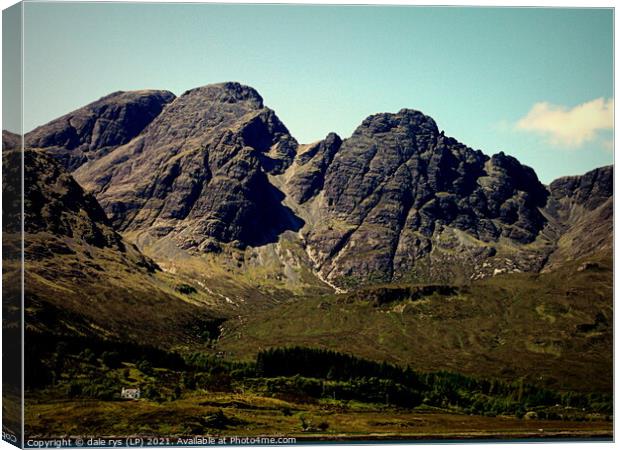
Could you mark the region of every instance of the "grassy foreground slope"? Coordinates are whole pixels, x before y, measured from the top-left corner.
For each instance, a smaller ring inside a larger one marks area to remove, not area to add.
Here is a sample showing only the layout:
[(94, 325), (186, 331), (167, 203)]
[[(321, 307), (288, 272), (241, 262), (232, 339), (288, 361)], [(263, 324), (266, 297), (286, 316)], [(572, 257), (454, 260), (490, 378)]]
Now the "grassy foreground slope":
[(251, 316), (242, 316), (226, 323), (217, 349), (234, 359), (252, 359), (260, 350), (272, 347), (299, 346), (328, 348), (366, 358), (410, 365), (416, 371), (446, 370), (477, 376), (491, 376), (509, 380), (519, 379), (556, 389), (606, 392), (612, 389), (613, 264), (610, 255), (601, 254), (570, 263), (552, 272), (539, 274), (514, 273), (504, 274), (469, 285), (421, 296), (408, 294), (407, 290), (396, 287), (372, 288), (348, 294), (334, 295), (297, 300)]
[[(6, 150), (3, 154), (3, 168), (5, 172), (3, 191), (7, 207), (13, 214), (6, 214), (3, 231), (4, 274), (18, 274), (21, 269), (21, 253), (23, 244), (25, 327), (28, 331), (62, 335), (95, 336), (105, 338), (147, 343), (160, 341), (160, 347), (201, 343), (200, 333), (195, 330), (214, 319), (211, 297), (182, 293), (183, 280), (165, 273), (152, 261), (115, 231), (95, 198), (85, 192), (65, 170), (44, 152), (31, 150), (23, 152)], [(9, 182), (18, 179), (23, 169), (24, 185), (23, 224), (20, 218), (20, 186)], [(19, 278), (5, 278), (7, 295), (14, 297), (20, 286)], [(13, 320), (19, 303), (5, 306), (7, 321)]]
[[(181, 444), (180, 437), (207, 434), (214, 436), (290, 436), (302, 440), (360, 440), (481, 439), (608, 438), (612, 435), (613, 423), (605, 420), (569, 421), (533, 419), (527, 420), (505, 416), (499, 417), (473, 416), (429, 410), (395, 410), (378, 405), (353, 404), (344, 409), (339, 402), (322, 401), (311, 404), (291, 402), (259, 396), (224, 393), (200, 393), (162, 404), (146, 400), (131, 402), (88, 400), (55, 401), (50, 403), (38, 402), (27, 408), (28, 437), (40, 437), (74, 435), (103, 436), (165, 436), (174, 444)], [(304, 424), (312, 426), (322, 425), (326, 429), (304, 430)]]
[[(365, 360), (335, 352), (307, 348), (281, 349), (260, 352), (255, 362), (238, 363), (198, 352), (184, 356), (152, 348), (125, 345), (115, 346), (113, 342), (79, 339), (65, 339), (55, 343), (43, 336), (30, 335), (30, 339), (37, 343), (39, 368), (27, 376), (26, 432), (29, 437), (90, 436), (138, 436), (176, 439), (193, 435), (230, 436), (293, 436), (304, 439), (444, 439), (543, 437), (611, 437), (611, 395), (553, 391), (521, 382), (506, 383), (493, 379), (476, 379), (449, 372), (417, 373), (408, 368)], [(119, 396), (121, 387), (141, 388), (142, 396), (138, 401), (122, 401)]]

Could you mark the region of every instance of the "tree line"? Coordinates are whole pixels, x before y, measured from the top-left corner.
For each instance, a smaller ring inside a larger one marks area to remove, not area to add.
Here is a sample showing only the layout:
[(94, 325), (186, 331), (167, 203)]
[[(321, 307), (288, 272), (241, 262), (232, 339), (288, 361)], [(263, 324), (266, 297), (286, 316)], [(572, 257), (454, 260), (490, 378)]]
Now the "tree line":
[[(330, 350), (300, 347), (274, 348), (260, 351), (252, 363), (229, 360), (207, 352), (180, 354), (146, 346), (78, 337), (57, 337), (53, 339), (28, 332), (29, 351), (26, 355), (26, 389), (33, 389), (68, 383), (66, 391), (69, 397), (87, 397), (108, 400), (117, 397), (130, 364), (145, 375), (149, 385), (142, 386), (146, 398), (162, 400), (178, 398), (185, 391), (200, 389), (211, 391), (252, 391), (256, 393), (301, 400), (325, 398), (342, 401), (356, 401), (410, 408), (424, 405), (486, 415), (511, 414), (522, 416), (527, 411), (563, 407), (612, 415), (613, 403), (612, 394), (599, 393), (559, 392), (526, 382), (521, 378), (510, 381), (474, 377), (446, 371), (427, 373), (385, 362), (377, 362)], [(154, 369), (167, 369), (164, 375)]]
[[(287, 390), (290, 394), (294, 389), (315, 397), (330, 397), (392, 404), (405, 407), (413, 407), (422, 404), (447, 408), (456, 408), (472, 413), (492, 415), (506, 413), (521, 415), (527, 410), (543, 407), (559, 406), (567, 408), (583, 408), (611, 415), (613, 408), (613, 400), (610, 394), (595, 393), (559, 392), (526, 382), (521, 378), (508, 382), (502, 380), (478, 378), (446, 371), (427, 373), (414, 371), (409, 366), (403, 367), (384, 362), (380, 363), (325, 349), (291, 347), (269, 349), (259, 352), (256, 359), (256, 373), (259, 377), (281, 380), (276, 383), (266, 384), (268, 391)], [(325, 380), (320, 383), (312, 380)], [(294, 382), (284, 380), (292, 378)]]

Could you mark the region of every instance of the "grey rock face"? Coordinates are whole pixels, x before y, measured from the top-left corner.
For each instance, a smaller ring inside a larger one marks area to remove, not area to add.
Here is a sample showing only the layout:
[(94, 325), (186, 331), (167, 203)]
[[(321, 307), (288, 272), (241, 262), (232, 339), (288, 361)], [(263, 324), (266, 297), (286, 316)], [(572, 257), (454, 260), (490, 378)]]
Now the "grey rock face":
[[(20, 286), (21, 249), (24, 257), (23, 290), (25, 305), (25, 319), (30, 331), (68, 336), (96, 336), (102, 338), (151, 344), (158, 341), (162, 347), (188, 343), (198, 339), (192, 325), (212, 317), (209, 309), (188, 302), (169, 288), (157, 265), (113, 229), (103, 210), (92, 195), (87, 194), (64, 168), (43, 150), (9, 151), (3, 151), (3, 261), (9, 273), (18, 273), (15, 286)], [(20, 197), (21, 183), (17, 186), (12, 182), (24, 169), (24, 234), (16, 209), (21, 210)]]
[(562, 177), (552, 182), (549, 187), (553, 199), (560, 200), (568, 198), (589, 210), (593, 210), (608, 200), (613, 194), (613, 166), (606, 166), (592, 170), (581, 176), (574, 176)]
[(299, 153), (296, 159), (299, 169), (287, 182), (287, 190), (297, 203), (302, 204), (318, 194), (323, 189), (325, 178), (325, 174), (327, 169), (331, 163), (342, 143), (342, 141), (338, 135), (334, 133), (330, 133), (324, 140), (309, 146), (304, 151)]
[(110, 247), (123, 251), (124, 247), (121, 237), (113, 230), (104, 212), (92, 195), (86, 194), (74, 179), (64, 169), (48, 156), (41, 152), (27, 150), (24, 154), (24, 169), (25, 205), (24, 232), (29, 233), (49, 232), (54, 235), (67, 237), (82, 243), (100, 247)]
[(88, 161), (96, 159), (108, 153), (111, 149), (128, 142), (142, 131), (162, 111), (165, 106), (176, 97), (169, 91), (143, 90), (142, 91), (116, 92), (102, 98), (86, 106), (41, 126), (26, 134), (26, 145), (31, 148), (42, 148), (59, 161), (68, 171), (73, 171)]
[[(127, 244), (113, 228), (94, 196), (87, 194), (65, 169), (43, 151), (26, 150), (23, 154), (24, 194), (24, 237), (25, 255), (27, 260), (34, 261), (64, 254), (88, 253), (88, 249), (100, 251), (106, 251), (116, 259), (134, 270), (138, 269), (152, 271), (157, 268), (154, 262), (142, 255), (133, 244)], [(17, 176), (22, 170), (22, 151), (4, 151), (3, 156), (3, 168), (6, 179)], [(5, 229), (6, 233), (18, 233), (21, 228), (20, 220), (8, 220)], [(3, 188), (7, 200), (19, 201), (19, 196), (12, 192), (14, 186), (4, 183)]]
[(220, 243), (230, 243), (237, 246), (258, 245), (275, 240), (282, 230), (299, 228), (301, 222), (281, 203), (283, 195), (269, 183), (268, 174), (278, 174), (285, 170), (293, 160), (298, 145), (272, 110), (264, 107), (262, 99), (254, 89), (235, 83), (222, 83), (187, 91), (168, 106), (140, 136), (106, 156), (82, 167), (76, 173), (77, 180), (94, 193), (118, 229), (126, 231), (147, 229), (158, 238), (168, 236), (185, 249), (216, 250)]
[(552, 182), (549, 187), (550, 195), (545, 211), (550, 221), (549, 225), (545, 231), (555, 237), (555, 249), (546, 263), (545, 269), (549, 270), (559, 266), (569, 261), (603, 251), (612, 251), (613, 247), (613, 166), (605, 166), (588, 172), (581, 176), (562, 177)]
[[(457, 230), (485, 243), (493, 243), (504, 237), (518, 243), (532, 242), (546, 221), (537, 209), (546, 203), (547, 191), (530, 168), (523, 166), (515, 159), (500, 153), (490, 158), (440, 133), (434, 121), (418, 111), (402, 110), (395, 114), (379, 114), (367, 118), (349, 139), (344, 140), (326, 171), (321, 205), (324, 210), (324, 219), (307, 234), (307, 245), (325, 276), (335, 280), (348, 277), (370, 277), (374, 280), (386, 282), (404, 276), (437, 246), (435, 241), (447, 228)], [(478, 250), (483, 258), (494, 254), (494, 248), (481, 245)]]

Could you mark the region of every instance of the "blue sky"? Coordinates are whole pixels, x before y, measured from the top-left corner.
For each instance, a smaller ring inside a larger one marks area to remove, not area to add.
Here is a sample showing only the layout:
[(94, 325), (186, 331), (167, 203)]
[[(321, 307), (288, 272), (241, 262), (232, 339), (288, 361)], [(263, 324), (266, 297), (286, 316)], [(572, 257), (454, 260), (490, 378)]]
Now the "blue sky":
[(346, 138), (365, 117), (376, 112), (395, 112), (406, 106), (430, 114), (447, 134), (490, 155), (502, 150), (535, 168), (544, 183), (563, 175), (578, 174), (613, 161), (611, 118), (613, 111), (613, 14), (611, 9), (471, 8), (356, 6), (72, 3), (25, 3), (25, 87), (24, 110), (26, 131), (113, 91), (149, 88), (168, 89), (178, 95), (187, 89), (215, 82), (234, 80), (255, 87), (301, 143), (321, 139), (332, 130)]

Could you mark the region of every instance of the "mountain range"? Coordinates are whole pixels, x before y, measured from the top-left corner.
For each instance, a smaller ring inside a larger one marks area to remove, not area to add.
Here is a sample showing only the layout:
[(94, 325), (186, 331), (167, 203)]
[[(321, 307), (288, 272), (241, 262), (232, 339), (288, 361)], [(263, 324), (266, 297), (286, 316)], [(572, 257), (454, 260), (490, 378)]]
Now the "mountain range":
[[(168, 91), (116, 92), (26, 134), (26, 147), (43, 150), (65, 168), (86, 191), (94, 195), (116, 230), (129, 237), (144, 251), (164, 260), (173, 260), (180, 252), (195, 255), (223, 253), (243, 266), (264, 263), (266, 258), (283, 269), (281, 275), (294, 281), (301, 265), (325, 283), (341, 290), (367, 284), (400, 281), (423, 282), (463, 282), (505, 272), (546, 270), (558, 261), (579, 257), (611, 245), (612, 166), (600, 168), (579, 177), (561, 178), (544, 187), (532, 169), (501, 152), (490, 157), (444, 135), (433, 119), (416, 110), (403, 109), (396, 113), (381, 113), (366, 118), (349, 138), (343, 139), (334, 133), (314, 144), (299, 144), (254, 89), (235, 83), (222, 83), (193, 89), (176, 98)], [(592, 232), (587, 240), (570, 238), (586, 223)]]
[[(613, 237), (613, 166), (602, 167), (579, 176), (564, 177), (544, 186), (531, 168), (502, 152), (489, 156), (445, 135), (433, 119), (412, 108), (366, 117), (348, 139), (331, 132), (321, 141), (300, 145), (255, 89), (230, 81), (189, 90), (178, 97), (167, 91), (148, 90), (113, 93), (24, 135), (26, 299), (28, 326), (37, 332), (74, 334), (181, 348), (208, 346), (203, 336), (222, 337), (223, 348), (236, 350), (246, 345), (230, 338), (246, 332), (263, 345), (270, 344), (261, 325), (279, 321), (279, 313), (301, 314), (289, 336), (277, 334), (284, 342), (305, 336), (304, 321), (324, 313), (321, 299), (336, 294), (335, 305), (372, 299), (378, 305), (429, 298), (473, 298), (471, 292), (493, 292), (506, 302), (533, 295), (551, 299), (547, 307), (569, 311), (558, 324), (579, 329), (598, 323), (595, 346), (583, 332), (564, 336), (570, 348), (593, 352), (593, 362), (611, 345), (599, 320), (607, 320), (606, 298), (612, 282), (609, 271)], [(550, 351), (556, 356), (558, 339), (526, 328), (514, 334), (521, 337), (496, 367), (510, 363), (509, 353), (526, 348), (543, 368)], [(576, 289), (548, 291), (544, 280), (552, 280), (578, 269), (600, 274), (575, 277), (598, 283), (597, 296), (585, 310)], [(3, 131), (3, 161), (5, 197), (16, 189), (9, 180), (19, 179), (21, 136)], [(396, 345), (404, 336), (398, 335), (387, 354), (384, 346), (355, 343), (368, 358), (410, 362), (411, 352)], [(501, 330), (507, 320), (528, 316), (552, 317), (528, 299), (488, 329)], [(461, 317), (465, 303), (449, 302), (441, 306), (450, 317)], [(482, 354), (496, 347), (495, 338), (473, 339)], [(474, 303), (476, 321), (498, 308)], [(6, 220), (5, 236), (19, 235), (19, 222)], [(449, 364), (458, 364), (459, 355), (469, 358), (460, 343)], [(511, 293), (521, 281), (531, 287), (527, 293)], [(487, 282), (504, 277), (510, 288)], [(471, 326), (457, 320), (454, 327)], [(326, 329), (317, 342), (325, 343)], [(4, 261), (8, 269), (18, 261)]]

